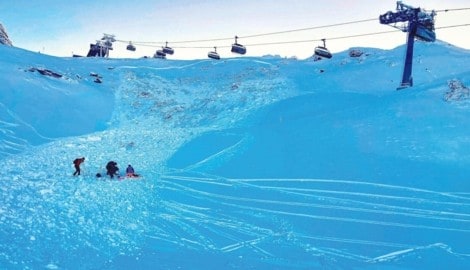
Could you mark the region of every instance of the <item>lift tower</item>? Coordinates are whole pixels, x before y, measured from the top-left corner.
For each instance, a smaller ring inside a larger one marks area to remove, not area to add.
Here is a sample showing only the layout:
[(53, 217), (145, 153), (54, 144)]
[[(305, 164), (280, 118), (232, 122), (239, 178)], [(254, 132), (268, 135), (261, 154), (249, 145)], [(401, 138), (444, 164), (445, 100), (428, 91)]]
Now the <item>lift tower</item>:
[[(434, 17), (436, 14), (435, 10), (428, 12), (420, 8), (415, 8), (402, 3), (402, 1), (397, 1), (396, 12), (389, 11), (384, 14), (379, 16), (380, 24), (393, 24), (392, 26), (408, 33), (407, 36), (407, 40), (406, 55), (401, 85), (396, 89), (398, 90), (413, 86), (412, 71), (413, 50), (415, 38), (427, 42), (434, 42), (436, 38), (434, 26)], [(396, 26), (397, 23), (405, 23), (405, 25), (400, 27)]]

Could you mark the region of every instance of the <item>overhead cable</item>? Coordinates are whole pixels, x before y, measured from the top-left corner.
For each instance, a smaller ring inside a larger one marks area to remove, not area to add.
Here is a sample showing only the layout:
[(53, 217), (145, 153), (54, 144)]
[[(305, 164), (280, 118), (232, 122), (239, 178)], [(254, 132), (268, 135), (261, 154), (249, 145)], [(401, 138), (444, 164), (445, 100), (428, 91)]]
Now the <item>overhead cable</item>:
[[(370, 19), (366, 19), (346, 22), (326, 25), (309, 27), (280, 31), (265, 33), (257, 34), (242, 36), (238, 36), (238, 38), (242, 38), (244, 39), (257, 37), (273, 35), (289, 33), (303, 31), (340, 26), (351, 24), (355, 24), (379, 20), (376, 18), (372, 18)], [(198, 40), (191, 40), (177, 41), (167, 42), (172, 44), (191, 43), (198, 43), (207, 42), (222, 41), (233, 40), (234, 37), (227, 37), (225, 38), (204, 39)], [(166, 42), (140, 41), (133, 41), (132, 44), (162, 44)], [(128, 43), (130, 41), (120, 40), (115, 41)]]
[[(369, 19), (365, 19), (353, 21), (325, 25), (302, 28), (287, 30), (272, 32), (249, 35), (241, 36), (237, 36), (240, 38), (245, 39), (257, 37), (273, 35), (304, 31), (326, 28), (361, 23), (367, 22), (374, 21), (378, 20), (378, 18), (371, 18)], [(200, 43), (206, 42), (210, 42), (223, 41), (233, 40), (234, 36), (230, 37), (226, 37), (208, 39), (192, 40), (188, 40), (172, 41), (167, 43), (174, 44)], [(168, 41), (161, 41), (157, 42), (153, 41), (136, 41), (132, 44), (137, 44), (143, 46), (151, 46), (145, 44), (153, 44), (157, 45), (166, 43)], [(455, 8), (451, 9), (447, 9), (435, 10), (435, 12), (448, 12), (457, 11), (470, 10), (470, 8)], [(115, 40), (119, 42), (129, 43), (129, 41), (123, 40)]]
[(360, 23), (372, 21), (376, 21), (379, 19), (375, 18), (372, 18), (374, 19), (369, 19), (353, 21), (341, 23), (325, 25), (321, 26), (310, 27), (283, 31), (273, 32), (261, 34), (257, 34), (244, 36), (239, 36), (239, 38), (248, 38), (264, 36), (272, 35), (289, 33), (294, 32), (304, 31), (318, 29), (332, 27), (340, 26), (344, 25)]
[(470, 10), (470, 8), (455, 8), (453, 9), (447, 9), (439, 10), (435, 10), (435, 12), (444, 12), (455, 11)]
[[(308, 39), (306, 40), (283, 41), (275, 42), (255, 43), (249, 44), (245, 44), (246, 47), (274, 45), (291, 44), (302, 43), (319, 42), (323, 39)], [(332, 37), (326, 37), (325, 40), (335, 40), (353, 38), (368, 36), (387, 34), (394, 33), (402, 32), (403, 31), (392, 30), (386, 31), (367, 33), (351, 35)], [(172, 48), (179, 49), (212, 49), (214, 46), (175, 46)], [(461, 27), (470, 26), (470, 24), (460, 24), (458, 25), (451, 25), (447, 26), (437, 27), (434, 29), (444, 29)], [(218, 48), (225, 48), (232, 47), (229, 45), (216, 46)], [(160, 47), (158, 46), (145, 44), (141, 44), (141, 46), (154, 47)], [(140, 44), (138, 43), (132, 43), (135, 44)], [(397, 29), (400, 30), (402, 29)]]

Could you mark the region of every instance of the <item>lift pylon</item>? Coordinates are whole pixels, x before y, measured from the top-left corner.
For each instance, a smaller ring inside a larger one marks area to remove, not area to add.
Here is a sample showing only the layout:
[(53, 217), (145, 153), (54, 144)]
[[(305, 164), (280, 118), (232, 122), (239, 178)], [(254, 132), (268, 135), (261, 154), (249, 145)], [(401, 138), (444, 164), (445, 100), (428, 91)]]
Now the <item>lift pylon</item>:
[[(412, 69), (413, 51), (415, 38), (428, 42), (434, 42), (436, 38), (434, 26), (434, 17), (437, 13), (434, 11), (428, 12), (423, 9), (410, 6), (405, 4), (401, 1), (397, 1), (396, 12), (389, 11), (384, 14), (379, 16), (380, 24), (394, 24), (393, 26), (407, 33), (407, 41), (405, 61), (403, 72), (402, 81), (397, 90), (413, 86)], [(402, 22), (407, 24), (403, 27), (397, 27), (396, 24)]]

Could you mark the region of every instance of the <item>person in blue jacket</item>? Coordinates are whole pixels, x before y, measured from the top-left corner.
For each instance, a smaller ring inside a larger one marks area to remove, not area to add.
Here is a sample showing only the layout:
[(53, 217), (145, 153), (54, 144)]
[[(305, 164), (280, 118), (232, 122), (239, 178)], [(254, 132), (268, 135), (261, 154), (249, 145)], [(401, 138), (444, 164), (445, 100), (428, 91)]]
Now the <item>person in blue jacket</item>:
[(135, 173), (135, 171), (133, 167), (129, 164), (127, 168), (126, 169), (126, 176), (129, 177), (139, 177), (139, 175)]

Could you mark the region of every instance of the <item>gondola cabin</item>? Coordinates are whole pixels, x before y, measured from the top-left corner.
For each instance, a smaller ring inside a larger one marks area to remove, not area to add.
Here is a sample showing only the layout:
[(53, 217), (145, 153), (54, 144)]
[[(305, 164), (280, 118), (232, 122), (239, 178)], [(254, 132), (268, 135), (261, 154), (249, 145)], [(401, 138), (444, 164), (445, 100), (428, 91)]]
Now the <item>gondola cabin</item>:
[(243, 45), (236, 43), (234, 44), (232, 44), (231, 52), (234, 53), (240, 54), (242, 55), (246, 54), (246, 49)]
[(208, 54), (208, 57), (212, 59), (220, 60), (220, 55), (217, 53), (216, 48), (215, 46), (214, 48), (215, 49), (214, 51), (210, 51)]
[(236, 35), (235, 37), (235, 42), (236, 43), (232, 44), (231, 51), (233, 53), (241, 54), (242, 55), (246, 54), (246, 47), (245, 47), (237, 42), (238, 37)]
[(136, 51), (136, 47), (132, 44), (131, 43), (127, 45), (126, 49), (130, 51)]
[(317, 46), (314, 51), (314, 54), (320, 57), (325, 58), (332, 58), (332, 54), (331, 53), (326, 47), (326, 40), (324, 39), (322, 39), (323, 43), (323, 46)]
[(324, 47), (320, 46), (316, 47), (314, 51), (315, 55), (325, 58), (332, 58), (332, 55), (328, 49)]
[(161, 50), (157, 50), (155, 54), (154, 53), (154, 58), (165, 59), (166, 59), (166, 54)]
[(168, 47), (168, 42), (165, 43), (167, 44), (163, 47), (162, 48), (164, 53), (166, 54), (173, 55), (174, 53), (174, 49), (170, 47)]
[(220, 55), (216, 52), (215, 52), (212, 51), (208, 53), (208, 57), (212, 59), (219, 60), (220, 60)]

